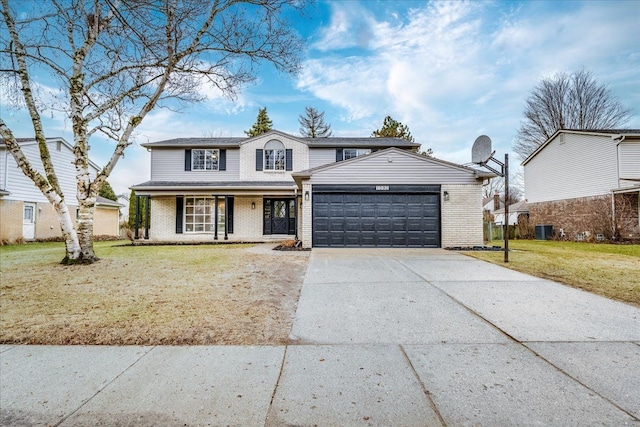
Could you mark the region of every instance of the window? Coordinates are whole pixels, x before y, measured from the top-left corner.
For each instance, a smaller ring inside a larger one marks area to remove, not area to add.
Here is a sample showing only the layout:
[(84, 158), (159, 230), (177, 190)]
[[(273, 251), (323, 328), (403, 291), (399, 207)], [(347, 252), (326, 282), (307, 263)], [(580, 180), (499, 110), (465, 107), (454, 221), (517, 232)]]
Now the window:
[(345, 160), (353, 158), (371, 153), (371, 149), (344, 149), (343, 152), (343, 159)]
[(271, 140), (265, 145), (264, 154), (264, 170), (285, 171), (285, 166), (286, 154), (284, 146), (280, 141), (275, 140)]
[[(215, 222), (215, 198), (199, 197), (185, 197), (185, 232), (214, 232)], [(218, 200), (218, 232), (224, 232), (225, 219), (224, 214), (225, 210), (224, 205), (224, 198)]]
[(219, 170), (219, 160), (220, 154), (218, 149), (193, 149), (191, 153), (192, 161), (192, 170)]

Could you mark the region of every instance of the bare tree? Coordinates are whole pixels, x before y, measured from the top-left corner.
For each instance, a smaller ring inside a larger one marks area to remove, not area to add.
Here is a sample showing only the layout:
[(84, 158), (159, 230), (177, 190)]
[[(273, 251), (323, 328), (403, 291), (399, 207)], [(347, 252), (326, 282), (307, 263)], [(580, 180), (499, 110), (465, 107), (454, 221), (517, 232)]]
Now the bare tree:
[(522, 161), (533, 152), (559, 129), (612, 129), (625, 123), (631, 117), (631, 110), (621, 104), (607, 86), (598, 82), (589, 71), (582, 69), (571, 74), (563, 73), (557, 73), (553, 77), (542, 79), (526, 100), (524, 114), (525, 119), (518, 130), (513, 149), (518, 155)]
[[(254, 80), (257, 63), (265, 60), (283, 72), (297, 72), (299, 65), (300, 40), (282, 16), (288, 6), (302, 7), (303, 2), (296, 0), (218, 0), (209, 2), (198, 0), (94, 0), (40, 1), (30, 11), (19, 1), (0, 0), (2, 19), (0, 22), (3, 85), (15, 88), (10, 95), (25, 105), (31, 119), (44, 170), (40, 172), (25, 157), (10, 125), (0, 118), (0, 136), (22, 170), (38, 187), (57, 211), (66, 245), (65, 263), (91, 263), (97, 260), (93, 248), (92, 226), (96, 195), (131, 141), (131, 136), (150, 111), (159, 107), (179, 108), (182, 103), (203, 100), (201, 88), (210, 84), (232, 99), (243, 84)], [(41, 113), (47, 109), (59, 109), (67, 114), (72, 123), (79, 213), (75, 226), (48, 151)], [(117, 142), (111, 157), (94, 179), (90, 178), (88, 153), (91, 138), (99, 133)], [(51, 76), (57, 81), (63, 95), (59, 103), (43, 105), (35, 94), (39, 86), (38, 79), (51, 80)]]
[(319, 112), (314, 107), (307, 106), (305, 109), (305, 115), (300, 115), (298, 119), (300, 126), (299, 132), (303, 137), (318, 138), (323, 138), (330, 137), (332, 133), (330, 124), (325, 123), (324, 118), (324, 112)]
[[(500, 194), (500, 198), (504, 203), (504, 190), (505, 186), (503, 177), (495, 177), (490, 179), (489, 183), (483, 186), (483, 198), (488, 198), (493, 197), (495, 193)], [(514, 179), (510, 179), (509, 188), (509, 204), (514, 204), (522, 199), (522, 191), (517, 183)]]

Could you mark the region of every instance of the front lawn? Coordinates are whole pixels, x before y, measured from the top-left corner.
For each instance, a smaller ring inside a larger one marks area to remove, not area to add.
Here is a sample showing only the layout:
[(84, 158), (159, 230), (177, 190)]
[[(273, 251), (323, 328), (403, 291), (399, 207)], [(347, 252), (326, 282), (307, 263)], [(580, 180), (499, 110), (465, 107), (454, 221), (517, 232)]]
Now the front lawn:
[[(592, 243), (526, 240), (514, 240), (509, 242), (509, 264), (504, 264), (504, 252), (463, 252), (468, 255), (522, 272), (582, 289), (607, 297), (640, 306), (640, 245), (597, 244)], [(492, 244), (502, 245), (497, 241)]]
[(239, 345), (280, 344), (287, 342), (309, 252), (256, 251), (254, 245), (145, 246), (122, 246), (125, 242), (99, 242), (94, 245), (100, 261), (91, 265), (64, 266), (59, 264), (64, 255), (63, 243), (40, 243), (0, 247), (0, 343), (49, 344), (107, 344), (111, 345), (140, 344), (235, 344)]

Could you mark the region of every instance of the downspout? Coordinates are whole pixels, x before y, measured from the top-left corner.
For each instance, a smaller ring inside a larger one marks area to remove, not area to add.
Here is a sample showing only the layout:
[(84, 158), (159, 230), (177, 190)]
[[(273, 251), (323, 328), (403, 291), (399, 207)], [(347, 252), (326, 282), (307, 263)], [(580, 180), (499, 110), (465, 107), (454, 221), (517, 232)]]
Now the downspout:
[(4, 164), (4, 168), (2, 180), (3, 180), (1, 189), (6, 191), (7, 190), (8, 176), (8, 164), (9, 152), (7, 149), (5, 153)]
[(294, 211), (296, 216), (295, 221), (295, 240), (296, 244), (299, 240), (298, 235), (298, 227), (299, 215), (300, 217), (298, 210), (297, 189), (297, 183), (296, 186), (294, 190)]
[[(625, 135), (622, 134), (618, 135), (611, 135), (612, 140), (617, 141), (616, 148), (616, 166), (617, 180), (618, 182), (617, 187), (620, 188), (620, 167), (619, 158), (620, 160), (619, 148), (620, 144), (625, 140)], [(612, 219), (611, 217), (612, 225), (612, 237), (615, 241), (616, 235), (617, 225), (616, 221), (615, 200), (615, 194), (612, 189), (611, 196), (611, 211)]]
[(611, 192), (611, 198), (612, 226), (612, 240), (616, 240), (616, 234), (617, 226), (616, 221), (615, 200), (615, 194), (613, 190)]

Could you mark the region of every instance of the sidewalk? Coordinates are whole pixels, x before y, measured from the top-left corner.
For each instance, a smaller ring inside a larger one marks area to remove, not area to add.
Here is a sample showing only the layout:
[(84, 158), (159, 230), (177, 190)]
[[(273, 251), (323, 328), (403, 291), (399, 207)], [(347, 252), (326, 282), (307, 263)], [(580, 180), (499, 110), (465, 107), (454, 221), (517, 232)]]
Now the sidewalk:
[(268, 347), (206, 346), (196, 347), (0, 346), (0, 422), (4, 425), (123, 425), (347, 426), (576, 425), (640, 425), (640, 309), (449, 252), (434, 250), (312, 250), (292, 332), (292, 345)]

